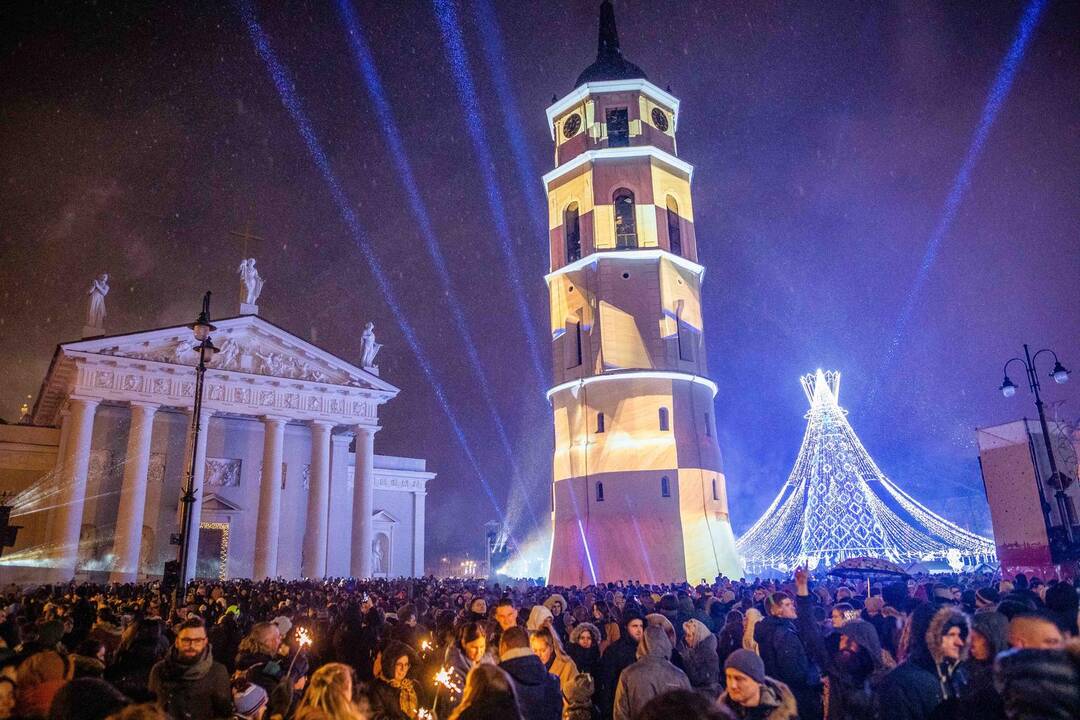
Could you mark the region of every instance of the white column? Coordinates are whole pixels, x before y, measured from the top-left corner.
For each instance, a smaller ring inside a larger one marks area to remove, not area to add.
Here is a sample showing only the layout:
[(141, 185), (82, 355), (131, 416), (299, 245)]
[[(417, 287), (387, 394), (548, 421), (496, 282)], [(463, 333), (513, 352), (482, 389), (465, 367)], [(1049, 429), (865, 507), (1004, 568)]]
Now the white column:
[(69, 403), (69, 414), (65, 420), (65, 426), (69, 426), (60, 473), (60, 487), (53, 527), (52, 543), (56, 568), (55, 577), (60, 580), (70, 580), (77, 566), (80, 535), (83, 515), (94, 419), (99, 400), (94, 399), (70, 398)]
[(351, 575), (358, 578), (370, 578), (372, 573), (372, 552), (374, 500), (374, 435), (381, 428), (364, 425), (356, 425), (353, 509), (353, 528), (351, 562)]
[(322, 579), (326, 574), (327, 538), (330, 479), (331, 436), (334, 423), (321, 421), (311, 421), (311, 456), (309, 476), (309, 492), (303, 550), (303, 565), (301, 573), (303, 577)]
[(414, 577), (424, 576), (425, 550), (424, 546), (425, 534), (426, 492), (419, 491), (413, 493), (414, 514), (413, 519), (413, 568), (412, 573)]
[(264, 424), (264, 445), (259, 503), (257, 520), (253, 578), (258, 580), (277, 577), (277, 565), (281, 495), (281, 478), (284, 430), (286, 418), (267, 416), (263, 418)]
[(138, 573), (147, 487), (147, 481), (153, 424), (158, 405), (140, 402), (131, 402), (131, 419), (125, 461), (124, 472), (117, 517), (113, 552), (115, 558), (110, 582), (135, 582)]
[[(207, 440), (212, 414), (211, 410), (203, 409), (200, 414), (198, 435), (195, 450), (194, 465), (192, 469), (192, 483), (195, 494), (195, 500), (192, 504), (191, 511), (191, 535), (185, 577), (190, 580), (195, 578), (197, 562), (203, 494), (203, 486), (205, 474)], [(192, 430), (189, 424), (189, 431), (186, 449), (189, 454), (186, 461), (190, 463), (192, 444)], [(182, 496), (187, 483), (187, 477), (182, 478), (181, 491)], [(188, 415), (193, 416), (195, 411), (189, 408)]]

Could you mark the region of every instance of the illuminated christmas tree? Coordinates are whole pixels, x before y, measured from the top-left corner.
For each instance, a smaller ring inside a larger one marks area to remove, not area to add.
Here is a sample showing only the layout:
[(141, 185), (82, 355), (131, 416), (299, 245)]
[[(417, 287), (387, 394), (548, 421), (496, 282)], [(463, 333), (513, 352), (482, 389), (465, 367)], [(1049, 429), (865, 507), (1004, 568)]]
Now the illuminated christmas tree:
[(789, 478), (770, 507), (736, 544), (749, 574), (775, 568), (784, 572), (804, 563), (813, 569), (819, 565), (828, 567), (847, 558), (865, 556), (882, 558), (903, 564), (926, 560), (945, 560), (958, 570), (963, 564), (992, 561), (995, 557), (994, 541), (960, 528), (929, 510), (901, 490), (882, 473), (859, 440), (838, 403), (840, 373), (818, 371), (800, 378), (811, 407), (801, 449)]

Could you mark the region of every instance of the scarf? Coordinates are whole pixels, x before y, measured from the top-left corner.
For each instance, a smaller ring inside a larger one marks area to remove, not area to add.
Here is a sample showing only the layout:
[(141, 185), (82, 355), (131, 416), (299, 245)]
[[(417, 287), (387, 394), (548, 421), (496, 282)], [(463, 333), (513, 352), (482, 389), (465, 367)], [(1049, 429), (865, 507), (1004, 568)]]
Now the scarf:
[(399, 702), (400, 708), (404, 714), (410, 718), (416, 718), (418, 713), (418, 699), (415, 686), (412, 680), (406, 678), (401, 680), (391, 679), (385, 681), (392, 687), (399, 690)]

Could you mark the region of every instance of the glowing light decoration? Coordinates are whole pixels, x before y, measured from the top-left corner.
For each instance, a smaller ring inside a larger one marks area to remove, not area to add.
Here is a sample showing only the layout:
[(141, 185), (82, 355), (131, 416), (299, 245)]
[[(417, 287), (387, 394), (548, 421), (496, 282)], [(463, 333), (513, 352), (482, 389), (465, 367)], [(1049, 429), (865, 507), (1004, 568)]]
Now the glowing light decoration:
[(838, 403), (840, 372), (819, 370), (800, 379), (811, 406), (802, 445), (791, 474), (773, 503), (736, 544), (749, 573), (810, 563), (829, 567), (847, 558), (864, 556), (877, 557), (903, 564), (931, 558), (968, 564), (995, 560), (996, 552), (993, 541), (961, 528), (930, 511), (897, 487), (882, 473), (859, 440)]
[(434, 679), (435, 685), (444, 687), (453, 694), (461, 693), (462, 689), (460, 685), (456, 682), (454, 677), (450, 669), (446, 667), (441, 667), (437, 672)]

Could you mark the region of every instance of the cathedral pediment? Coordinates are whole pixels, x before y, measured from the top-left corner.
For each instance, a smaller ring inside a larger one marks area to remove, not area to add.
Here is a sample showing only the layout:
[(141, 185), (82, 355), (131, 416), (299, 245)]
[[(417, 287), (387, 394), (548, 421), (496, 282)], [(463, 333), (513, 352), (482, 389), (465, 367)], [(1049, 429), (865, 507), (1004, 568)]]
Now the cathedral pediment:
[(241, 507), (225, 499), (214, 493), (209, 493), (204, 496), (202, 503), (202, 511), (231, 512), (238, 512), (243, 511)]
[[(218, 351), (207, 367), (211, 370), (219, 370), (315, 383), (389, 391), (397, 390), (369, 371), (351, 364), (311, 344), (256, 316), (249, 315), (217, 321), (213, 341)], [(123, 335), (104, 337), (64, 344), (60, 347), (65, 354), (84, 353), (173, 365), (193, 367), (197, 362), (194, 339), (188, 327), (180, 326)]]

